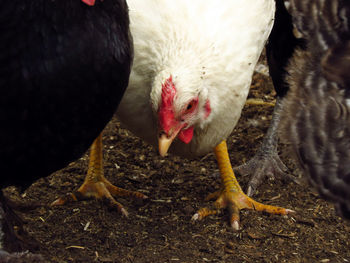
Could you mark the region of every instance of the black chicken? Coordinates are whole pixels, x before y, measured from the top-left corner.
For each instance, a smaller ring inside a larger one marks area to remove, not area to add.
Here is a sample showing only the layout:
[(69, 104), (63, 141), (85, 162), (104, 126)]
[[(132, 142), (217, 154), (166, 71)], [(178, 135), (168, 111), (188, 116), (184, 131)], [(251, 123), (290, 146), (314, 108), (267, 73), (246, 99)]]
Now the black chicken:
[[(55, 1), (39, 0), (35, 1), (17, 0), (1, 0), (2, 6), (0, 13), (0, 143), (1, 187), (8, 185), (16, 185), (25, 188), (35, 180), (59, 169), (81, 156), (88, 148), (111, 118), (118, 105), (127, 86), (133, 56), (127, 5), (124, 0), (82, 1), (77, 0)], [(19, 249), (10, 241), (5, 244), (5, 249), (10, 250)], [(6, 215), (9, 208), (2, 193), (1, 199)]]
[(346, 218), (350, 219), (350, 94), (349, 90), (350, 84), (350, 76), (348, 72), (350, 65), (350, 2), (345, 0), (312, 0), (308, 1), (300, 0), (291, 0), (293, 21), (307, 42), (306, 51), (296, 51), (288, 69), (290, 75), (288, 79), (290, 86), (290, 90), (283, 102), (283, 110), (281, 114), (281, 132), (284, 139), (289, 142), (297, 160), (303, 170), (309, 177), (311, 182), (319, 191), (322, 196), (334, 202), (338, 212)]

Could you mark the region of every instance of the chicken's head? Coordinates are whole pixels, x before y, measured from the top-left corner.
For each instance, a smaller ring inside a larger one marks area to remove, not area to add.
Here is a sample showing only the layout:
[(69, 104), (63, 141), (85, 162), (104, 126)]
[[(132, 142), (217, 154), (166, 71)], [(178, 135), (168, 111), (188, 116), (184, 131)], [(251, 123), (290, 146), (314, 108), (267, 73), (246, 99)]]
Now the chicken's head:
[(209, 99), (203, 98), (200, 93), (192, 97), (186, 96), (182, 96), (181, 92), (177, 90), (176, 86), (173, 80), (172, 76), (171, 76), (165, 80), (162, 85), (161, 95), (161, 99), (158, 110), (159, 129), (160, 129), (158, 144), (159, 142), (159, 152), (161, 156), (165, 156), (173, 140), (178, 137), (184, 143), (190, 143), (193, 137), (195, 126), (205, 120), (210, 115), (211, 111)]

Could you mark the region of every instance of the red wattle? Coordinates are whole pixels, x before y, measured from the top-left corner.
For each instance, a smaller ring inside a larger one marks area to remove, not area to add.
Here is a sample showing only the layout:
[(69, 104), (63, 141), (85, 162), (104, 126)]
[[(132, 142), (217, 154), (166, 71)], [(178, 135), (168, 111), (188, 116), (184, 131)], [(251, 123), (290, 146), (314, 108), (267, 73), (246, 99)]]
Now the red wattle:
[(205, 106), (205, 119), (209, 116), (211, 112), (210, 102), (211, 101), (207, 100)]
[(195, 128), (191, 127), (187, 129), (185, 129), (180, 131), (179, 135), (179, 139), (185, 143), (188, 144), (192, 140), (193, 136), (194, 129)]

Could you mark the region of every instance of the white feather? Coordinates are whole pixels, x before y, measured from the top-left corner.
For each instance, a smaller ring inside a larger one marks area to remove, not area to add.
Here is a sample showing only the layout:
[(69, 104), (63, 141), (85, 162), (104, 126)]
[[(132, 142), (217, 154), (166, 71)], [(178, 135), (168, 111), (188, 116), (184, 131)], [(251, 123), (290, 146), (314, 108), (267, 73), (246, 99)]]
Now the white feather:
[(202, 118), (195, 125), (195, 133), (191, 143), (187, 145), (178, 140), (173, 143), (170, 150), (180, 155), (187, 156), (204, 154), (211, 150), (231, 133), (239, 118), (248, 93), (254, 68), (272, 28), (275, 9), (275, 0), (171, 0), (128, 0), (130, 12), (131, 32), (133, 36), (135, 53), (132, 71), (128, 88), (118, 109), (117, 113), (121, 121), (136, 135), (155, 145), (157, 144), (158, 133), (157, 112), (160, 102), (162, 84), (171, 74), (176, 85), (177, 95), (174, 106), (177, 111), (190, 100), (199, 94), (199, 107), (204, 106), (206, 99), (210, 99), (211, 113), (207, 119)]

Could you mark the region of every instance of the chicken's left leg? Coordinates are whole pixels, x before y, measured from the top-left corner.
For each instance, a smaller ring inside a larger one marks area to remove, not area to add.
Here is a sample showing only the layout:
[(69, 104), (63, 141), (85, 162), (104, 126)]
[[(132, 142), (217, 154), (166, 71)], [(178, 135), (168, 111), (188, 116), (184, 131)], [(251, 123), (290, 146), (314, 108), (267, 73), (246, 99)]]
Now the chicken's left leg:
[(127, 216), (128, 214), (126, 210), (120, 203), (115, 200), (113, 196), (118, 196), (145, 199), (149, 197), (139, 192), (130, 191), (115, 186), (108, 181), (104, 176), (103, 168), (102, 135), (100, 134), (96, 139), (91, 147), (89, 166), (87, 174), (84, 182), (81, 186), (77, 191), (73, 193), (69, 193), (65, 196), (58, 199), (51, 204), (54, 205), (62, 205), (70, 201), (75, 201), (82, 200), (93, 197), (97, 199), (102, 199), (107, 202), (110, 207), (117, 208), (123, 215)]
[(233, 228), (237, 230), (239, 229), (239, 212), (243, 209), (247, 209), (267, 212), (267, 213), (284, 215), (295, 211), (283, 208), (269, 205), (265, 205), (255, 201), (244, 193), (235, 177), (230, 161), (227, 149), (226, 141), (222, 141), (219, 145), (215, 147), (215, 153), (219, 167), (222, 183), (222, 190), (208, 196), (207, 199), (217, 198), (214, 204), (216, 209), (203, 208), (198, 211), (193, 217), (194, 220), (199, 220), (209, 215), (218, 213), (219, 209), (227, 208), (230, 214), (230, 223)]
[(248, 184), (247, 195), (252, 196), (265, 177), (274, 178), (276, 177), (284, 179), (292, 179), (294, 178), (286, 173), (287, 168), (279, 157), (277, 149), (278, 141), (278, 127), (280, 119), (279, 111), (281, 107), (281, 103), (280, 99), (277, 99), (272, 118), (270, 125), (261, 146), (255, 156), (246, 163), (234, 168), (235, 172), (241, 175), (251, 174), (251, 178)]

